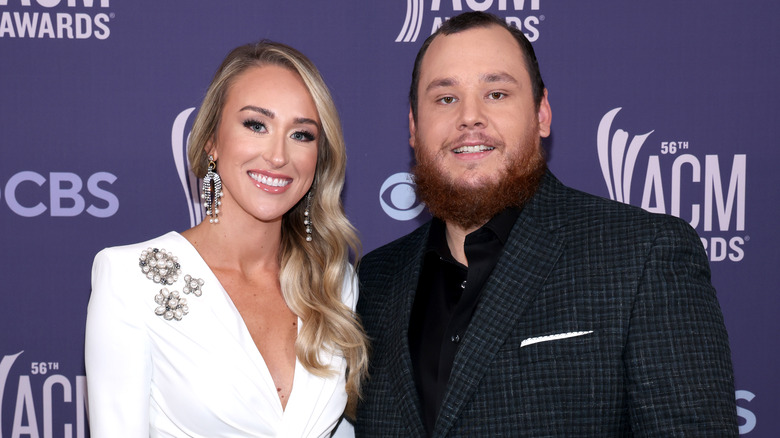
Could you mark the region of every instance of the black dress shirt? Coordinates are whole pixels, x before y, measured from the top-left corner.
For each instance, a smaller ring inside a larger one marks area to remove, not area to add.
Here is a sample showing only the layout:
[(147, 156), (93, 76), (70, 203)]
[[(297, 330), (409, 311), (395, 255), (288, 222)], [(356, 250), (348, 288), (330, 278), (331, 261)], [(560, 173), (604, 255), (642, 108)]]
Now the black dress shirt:
[(510, 232), (520, 213), (520, 208), (509, 208), (498, 214), (483, 226), (466, 236), (464, 246), (468, 267), (455, 260), (452, 256), (446, 240), (446, 227), (443, 221), (434, 218), (430, 229), (430, 233), (410, 320), (409, 333), (409, 344), (416, 386), (422, 403), (424, 422), (429, 436), (432, 431), (444, 396), (455, 355), (477, 305), (482, 288), (496, 264)]

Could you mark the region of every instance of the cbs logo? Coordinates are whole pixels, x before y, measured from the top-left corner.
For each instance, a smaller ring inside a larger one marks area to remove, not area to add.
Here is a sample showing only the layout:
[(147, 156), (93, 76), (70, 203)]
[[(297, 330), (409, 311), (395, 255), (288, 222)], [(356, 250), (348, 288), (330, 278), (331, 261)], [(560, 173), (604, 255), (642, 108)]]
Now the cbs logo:
[[(86, 191), (91, 197), (85, 197), (84, 180), (80, 175), (70, 172), (49, 172), (48, 179), (43, 175), (33, 171), (21, 171), (11, 176), (3, 189), (0, 181), (0, 190), (8, 207), (16, 214), (23, 217), (36, 217), (49, 210), (51, 217), (70, 217), (77, 216), (85, 212), (92, 216), (99, 218), (105, 218), (113, 216), (119, 209), (119, 200), (115, 194), (107, 190), (104, 186), (113, 184), (117, 180), (116, 176), (108, 172), (97, 172), (86, 178)], [(44, 200), (49, 201), (47, 206)]]
[(407, 221), (416, 218), (424, 210), (424, 204), (418, 201), (414, 189), (414, 184), (410, 174), (406, 172), (401, 172), (392, 175), (384, 181), (380, 189), (379, 196), (379, 201), (382, 208), (387, 215), (396, 220), (401, 221)]

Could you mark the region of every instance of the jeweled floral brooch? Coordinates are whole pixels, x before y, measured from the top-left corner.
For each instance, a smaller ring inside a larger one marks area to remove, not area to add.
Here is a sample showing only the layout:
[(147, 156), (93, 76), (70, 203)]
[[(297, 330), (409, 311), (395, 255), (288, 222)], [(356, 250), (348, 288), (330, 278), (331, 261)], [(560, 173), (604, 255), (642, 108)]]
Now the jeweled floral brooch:
[(185, 275), (184, 280), (186, 285), (182, 288), (183, 293), (187, 294), (191, 293), (197, 297), (200, 297), (202, 293), (201, 286), (205, 283), (203, 279), (195, 279), (189, 275)]
[(184, 315), (189, 314), (189, 308), (187, 304), (186, 298), (180, 298), (178, 291), (169, 292), (167, 288), (162, 288), (158, 294), (153, 298), (158, 305), (154, 313), (160, 316), (167, 320), (176, 319), (177, 321), (182, 319)]
[[(148, 248), (142, 252), (138, 262), (142, 272), (146, 277), (156, 283), (164, 285), (173, 285), (178, 279), (181, 274), (181, 266), (178, 262), (178, 258), (164, 249)], [(175, 290), (171, 291), (164, 287), (154, 297), (154, 301), (158, 305), (155, 309), (155, 314), (160, 316), (167, 320), (180, 320), (189, 313), (189, 307), (186, 298), (180, 296), (179, 292)], [(195, 278), (190, 275), (184, 275), (185, 284), (181, 291), (185, 294), (192, 294), (197, 297), (202, 296), (202, 286), (206, 283), (203, 279)]]
[(178, 258), (164, 249), (152, 248), (142, 251), (139, 262), (139, 266), (148, 279), (163, 285), (171, 285), (176, 282), (181, 274), (181, 267), (178, 262)]

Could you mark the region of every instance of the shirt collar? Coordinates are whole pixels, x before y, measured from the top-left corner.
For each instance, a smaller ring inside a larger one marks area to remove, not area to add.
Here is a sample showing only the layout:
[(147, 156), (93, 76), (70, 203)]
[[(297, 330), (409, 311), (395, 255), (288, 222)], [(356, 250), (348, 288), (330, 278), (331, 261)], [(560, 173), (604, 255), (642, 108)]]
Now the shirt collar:
[[(506, 244), (512, 229), (521, 212), (521, 207), (509, 207), (496, 215), (481, 227), (466, 236), (466, 244), (479, 236), (483, 236), (487, 233), (491, 233), (501, 241), (502, 245)], [(434, 217), (430, 229), (428, 242), (426, 253), (434, 252), (443, 258), (454, 261), (447, 243), (446, 236), (446, 225), (444, 221), (438, 218)]]

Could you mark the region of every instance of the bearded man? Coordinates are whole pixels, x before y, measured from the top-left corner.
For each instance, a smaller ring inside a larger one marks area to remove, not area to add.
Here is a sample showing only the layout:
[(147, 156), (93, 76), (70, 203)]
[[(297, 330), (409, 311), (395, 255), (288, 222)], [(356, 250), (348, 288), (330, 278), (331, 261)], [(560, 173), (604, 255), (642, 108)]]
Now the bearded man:
[(703, 248), (694, 230), (682, 220), (591, 196), (563, 186), (547, 169), (539, 139), (550, 135), (551, 109), (533, 50), (521, 32), (494, 16), (473, 11), (450, 19), (425, 42), (416, 59), (410, 93), (410, 141), (417, 163), (413, 170), (417, 193), (435, 218), (415, 231), (365, 256), (359, 268), (361, 286), (358, 310), (373, 345), (370, 373), (358, 411), (356, 437), (509, 436), (603, 437), (624, 436), (737, 436), (735, 397), (728, 339)]

